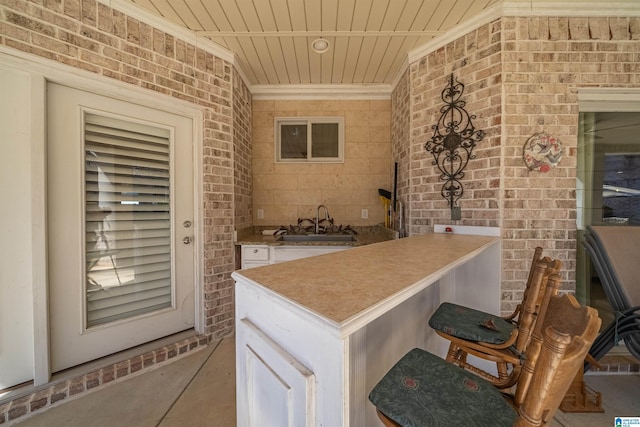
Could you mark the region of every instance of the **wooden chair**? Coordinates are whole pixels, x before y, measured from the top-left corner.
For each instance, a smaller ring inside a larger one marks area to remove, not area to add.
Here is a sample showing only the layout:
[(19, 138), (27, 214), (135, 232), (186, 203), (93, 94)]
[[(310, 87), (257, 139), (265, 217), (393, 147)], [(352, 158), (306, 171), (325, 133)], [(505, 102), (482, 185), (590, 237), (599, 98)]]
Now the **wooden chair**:
[[(526, 362), (521, 376), (515, 387), (515, 394), (507, 395), (487, 381), (467, 371), (421, 349), (413, 349), (402, 358), (380, 381), (370, 393), (369, 399), (376, 406), (379, 417), (385, 426), (404, 427), (447, 425), (502, 426), (535, 426), (546, 425), (552, 418), (576, 373), (582, 366), (586, 354), (597, 334), (601, 323), (596, 310), (590, 307), (581, 307), (572, 295), (550, 295), (544, 320), (537, 324), (526, 352)], [(548, 280), (560, 283), (560, 277), (555, 274)]]
[[(471, 371), (489, 381), (498, 388), (508, 388), (514, 385), (521, 371), (522, 358), (538, 316), (538, 312), (544, 299), (545, 293), (556, 294), (558, 289), (548, 285), (550, 276), (559, 272), (561, 264), (560, 260), (553, 260), (547, 257), (541, 259), (542, 248), (536, 248), (523, 299), (511, 316), (505, 318), (450, 303), (441, 304), (429, 321), (429, 325), (441, 336), (451, 342), (445, 360)], [(467, 361), (468, 354), (496, 363), (497, 376), (478, 368)]]

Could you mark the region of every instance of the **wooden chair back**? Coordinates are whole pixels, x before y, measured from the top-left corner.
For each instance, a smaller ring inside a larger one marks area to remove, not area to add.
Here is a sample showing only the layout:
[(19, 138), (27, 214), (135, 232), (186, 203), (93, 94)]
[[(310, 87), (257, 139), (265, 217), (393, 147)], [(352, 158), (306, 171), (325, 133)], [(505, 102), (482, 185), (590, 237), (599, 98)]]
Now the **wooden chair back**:
[[(475, 373), (490, 382), (497, 387), (503, 389), (511, 388), (516, 382), (520, 374), (523, 357), (543, 305), (547, 302), (549, 296), (557, 294), (558, 290), (555, 282), (549, 282), (548, 278), (560, 272), (561, 261), (546, 257), (540, 258), (542, 249), (537, 247), (522, 302), (511, 317), (502, 318), (505, 322), (510, 322), (513, 329), (509, 339), (502, 343), (490, 343), (482, 340), (472, 341), (445, 333), (441, 330), (436, 329), (436, 333), (450, 341), (446, 360)], [(468, 361), (468, 355), (495, 362), (498, 375), (479, 368)]]
[[(458, 408), (451, 404), (456, 401), (450, 397), (444, 397), (441, 401), (438, 396), (454, 396), (446, 382), (456, 376), (455, 385), (459, 384), (460, 380), (453, 371), (446, 371), (432, 361), (421, 359), (429, 366), (424, 366), (425, 372), (418, 374), (431, 380), (423, 383), (424, 390), (409, 395), (409, 405), (403, 407), (408, 411), (408, 419), (417, 422), (424, 416), (431, 421), (442, 422), (443, 413), (418, 411), (413, 412), (412, 405), (434, 404), (437, 408), (439, 404), (458, 412), (459, 420), (466, 418), (464, 425), (469, 425), (488, 414), (493, 418), (498, 413), (503, 414), (502, 409), (512, 407), (516, 410), (511, 415), (515, 427), (529, 427), (547, 425), (557, 410), (578, 371), (582, 369), (583, 361), (598, 333), (601, 323), (596, 310), (590, 307), (580, 306), (573, 295), (557, 295), (557, 292), (545, 292), (540, 308), (541, 313), (531, 336), (531, 341), (527, 347), (523, 371), (516, 385), (515, 396), (509, 396), (502, 394), (506, 399), (502, 408), (494, 403), (487, 405), (471, 405), (467, 403)], [(379, 410), (378, 416), (386, 427), (402, 427)], [(558, 290), (562, 279), (556, 274), (548, 278), (549, 282), (547, 288)], [(397, 381), (400, 372), (421, 371), (415, 366), (411, 366), (410, 361), (401, 369), (391, 375)], [(483, 392), (488, 396), (476, 396), (476, 400), (482, 402), (490, 402), (482, 399), (493, 394), (489, 387), (478, 387), (479, 392)], [(434, 393), (427, 390), (430, 386), (443, 388), (441, 392)], [(384, 404), (393, 399), (392, 395), (385, 395)], [(392, 411), (397, 410), (393, 405), (387, 408)], [(404, 399), (408, 396), (399, 392)], [(541, 265), (540, 270), (546, 269)]]
[(549, 286), (549, 278), (559, 273), (561, 266), (561, 261), (545, 257), (534, 262), (533, 266), (522, 303), (522, 307), (518, 316), (517, 324), (518, 326), (518, 335), (515, 344), (515, 350), (520, 353), (524, 352), (526, 347), (529, 342), (535, 326), (540, 316), (543, 306), (551, 295), (556, 295), (559, 287), (553, 286)]
[[(556, 411), (579, 369), (582, 369), (583, 362), (591, 345), (598, 333), (601, 321), (593, 308), (579, 305), (573, 295), (546, 295), (549, 301), (542, 304), (541, 319), (536, 325), (526, 352), (526, 357), (517, 386), (514, 402), (520, 417), (514, 426), (537, 426), (546, 424)], [(561, 279), (557, 274), (548, 279), (555, 282), (558, 288)]]
[(522, 311), (524, 305), (529, 295), (532, 282), (533, 284), (533, 279), (536, 266), (538, 261), (542, 259), (543, 247), (535, 247), (534, 253), (531, 264), (525, 288), (523, 295), (523, 298), (520, 303), (518, 303), (514, 311), (511, 315), (506, 318), (510, 320), (515, 321)]

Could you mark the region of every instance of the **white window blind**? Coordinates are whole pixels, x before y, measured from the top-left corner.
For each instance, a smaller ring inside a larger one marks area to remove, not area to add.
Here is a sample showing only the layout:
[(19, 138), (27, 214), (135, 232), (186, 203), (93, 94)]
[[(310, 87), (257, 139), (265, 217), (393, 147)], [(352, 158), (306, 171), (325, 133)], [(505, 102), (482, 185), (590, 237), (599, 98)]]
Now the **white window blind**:
[(90, 327), (166, 308), (172, 306), (172, 290), (170, 152), (170, 130), (86, 112), (84, 133), (85, 145), (86, 254), (86, 325)]

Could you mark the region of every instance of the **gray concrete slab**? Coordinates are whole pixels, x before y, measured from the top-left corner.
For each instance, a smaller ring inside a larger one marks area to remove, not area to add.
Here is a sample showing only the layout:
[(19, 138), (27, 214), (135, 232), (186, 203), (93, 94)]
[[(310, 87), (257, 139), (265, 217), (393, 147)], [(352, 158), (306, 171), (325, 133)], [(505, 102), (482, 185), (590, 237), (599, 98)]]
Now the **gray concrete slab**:
[(564, 413), (559, 411), (555, 414), (553, 422), (548, 424), (553, 427), (615, 427), (614, 418), (619, 416), (624, 417), (640, 417), (640, 375), (585, 375), (584, 382), (595, 391), (600, 392), (602, 396), (604, 413)]
[(155, 427), (165, 417), (215, 348), (214, 346), (208, 346), (178, 360), (159, 367), (151, 371), (124, 380), (72, 400), (66, 401), (43, 412), (32, 416), (16, 424), (21, 427), (49, 427), (54, 426), (77, 427)]
[[(100, 390), (64, 403), (15, 424), (24, 427), (47, 427), (54, 426), (77, 427), (164, 427), (203, 426), (232, 427), (236, 425), (235, 396), (235, 339), (230, 337), (176, 361), (165, 365), (154, 370), (106, 387)], [(599, 427), (614, 426), (614, 416), (640, 416), (640, 375), (593, 375), (587, 374), (584, 381), (594, 390), (602, 393), (605, 414), (569, 414), (558, 411), (549, 425), (555, 427)]]
[(199, 426), (236, 427), (235, 372), (235, 339), (223, 339), (213, 353), (205, 363), (200, 371), (159, 425), (159, 427), (182, 427)]

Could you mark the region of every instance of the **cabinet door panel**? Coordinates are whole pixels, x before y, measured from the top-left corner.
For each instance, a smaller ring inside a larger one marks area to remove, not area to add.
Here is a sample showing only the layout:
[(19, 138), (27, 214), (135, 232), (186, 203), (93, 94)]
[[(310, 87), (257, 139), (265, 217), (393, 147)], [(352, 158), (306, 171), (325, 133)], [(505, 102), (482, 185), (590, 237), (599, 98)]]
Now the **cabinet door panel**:
[(269, 251), (269, 246), (264, 246), (242, 245), (242, 259), (248, 261), (269, 261), (270, 256)]
[(245, 318), (240, 321), (237, 339), (238, 385), (237, 383), (238, 399), (244, 402), (239, 407), (247, 409), (238, 414), (238, 426), (314, 426), (316, 421), (315, 412), (315, 375), (293, 356), (280, 346), (249, 320)]

